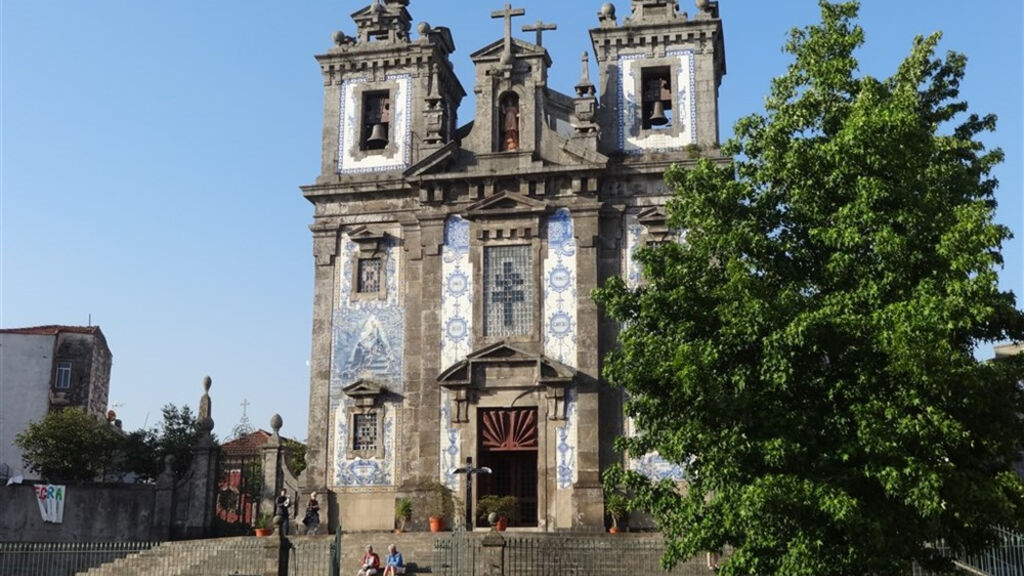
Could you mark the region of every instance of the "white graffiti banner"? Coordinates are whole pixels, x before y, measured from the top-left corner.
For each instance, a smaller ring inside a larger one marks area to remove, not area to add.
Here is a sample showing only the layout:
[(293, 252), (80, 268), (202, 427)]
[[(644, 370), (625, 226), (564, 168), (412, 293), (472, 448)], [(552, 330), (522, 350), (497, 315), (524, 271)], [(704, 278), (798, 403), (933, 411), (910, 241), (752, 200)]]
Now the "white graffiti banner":
[(35, 484), (34, 488), (43, 522), (58, 523), (62, 523), (63, 519), (64, 506), (66, 493), (66, 486), (62, 485), (42, 484)]

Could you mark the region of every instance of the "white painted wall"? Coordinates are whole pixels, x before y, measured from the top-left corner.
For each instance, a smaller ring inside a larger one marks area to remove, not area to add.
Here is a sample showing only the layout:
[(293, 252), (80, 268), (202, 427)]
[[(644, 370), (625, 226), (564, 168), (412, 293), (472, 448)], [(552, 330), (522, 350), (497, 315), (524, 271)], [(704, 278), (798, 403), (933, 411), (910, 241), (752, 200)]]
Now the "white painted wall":
[(10, 469), (11, 476), (22, 474), (27, 478), (35, 477), (34, 473), (23, 471), (21, 452), (13, 444), (14, 437), (26, 428), (28, 424), (41, 418), (47, 413), (49, 401), (49, 389), (56, 335), (0, 334), (0, 464), (6, 464)]

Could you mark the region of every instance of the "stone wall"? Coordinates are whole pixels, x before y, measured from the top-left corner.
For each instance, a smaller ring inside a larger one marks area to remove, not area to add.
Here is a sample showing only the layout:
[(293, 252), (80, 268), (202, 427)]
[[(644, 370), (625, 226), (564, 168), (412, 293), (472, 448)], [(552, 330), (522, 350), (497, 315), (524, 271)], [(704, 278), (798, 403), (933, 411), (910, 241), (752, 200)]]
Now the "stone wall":
[(45, 542), (100, 541), (144, 541), (161, 539), (154, 524), (154, 510), (156, 502), (156, 487), (152, 485), (130, 485), (112, 484), (100, 485), (68, 486), (66, 491), (63, 524), (46, 523), (42, 520), (33, 485), (17, 485), (0, 488), (0, 541)]

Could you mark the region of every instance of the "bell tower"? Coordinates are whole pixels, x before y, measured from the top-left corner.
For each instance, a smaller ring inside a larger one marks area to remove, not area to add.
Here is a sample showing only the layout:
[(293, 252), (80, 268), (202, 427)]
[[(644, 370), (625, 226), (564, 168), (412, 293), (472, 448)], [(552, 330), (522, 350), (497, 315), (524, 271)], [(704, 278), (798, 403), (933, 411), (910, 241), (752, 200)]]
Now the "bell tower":
[(329, 181), (345, 174), (401, 171), (453, 139), (458, 107), (465, 93), (454, 72), (449, 56), (456, 49), (448, 28), (433, 28), (425, 22), (417, 26), (418, 38), (411, 38), (411, 17), (408, 11), (409, 0), (374, 0), (371, 4), (351, 15), (356, 25), (355, 37), (338, 31), (334, 35), (334, 46), (325, 54), (317, 56), (323, 74), (325, 90), (323, 157), (320, 181)]
[(619, 23), (614, 5), (606, 2), (598, 12), (599, 26), (590, 33), (601, 76), (600, 113), (601, 137), (599, 148), (602, 153), (633, 155), (694, 149), (715, 149), (719, 147), (718, 90), (726, 71), (723, 34), (717, 1), (697, 0), (695, 16), (679, 11), (677, 0), (631, 0), (631, 14)]
[[(504, 38), (492, 43), (470, 55), (476, 67), (476, 85), (477, 103), (474, 128), (464, 147), (484, 153), (518, 153), (529, 157), (539, 149), (542, 128), (540, 124), (544, 117), (548, 70), (552, 62), (546, 50), (540, 45), (523, 41), (512, 36), (513, 18), (525, 16), (525, 10), (515, 9), (506, 4), (504, 9), (491, 14), (492, 18), (504, 20)], [(526, 27), (528, 31), (537, 32), (539, 38), (545, 30), (553, 30), (555, 26), (539, 23)]]

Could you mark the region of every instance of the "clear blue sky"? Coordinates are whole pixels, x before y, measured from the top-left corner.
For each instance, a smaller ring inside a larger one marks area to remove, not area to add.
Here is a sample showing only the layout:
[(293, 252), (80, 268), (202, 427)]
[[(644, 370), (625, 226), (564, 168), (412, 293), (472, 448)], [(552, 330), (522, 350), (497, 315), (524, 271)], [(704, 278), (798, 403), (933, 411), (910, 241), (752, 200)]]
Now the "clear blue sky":
[[(280, 2), (240, 0), (158, 2), (133, 0), (0, 0), (0, 83), (2, 90), (0, 129), (0, 327), (88, 323), (100, 324), (114, 353), (110, 400), (129, 429), (156, 422), (163, 403), (197, 405), (202, 376), (211, 375), (215, 430), (223, 439), (239, 421), (246, 398), (252, 423), (265, 429), (273, 412), (283, 415), (285, 435), (305, 439), (312, 302), (311, 209), (297, 187), (314, 181), (319, 169), (323, 86), (313, 55), (327, 50), (333, 31), (355, 32), (349, 15), (369, 0)], [(864, 0), (861, 17), (868, 41), (861, 53), (862, 71), (880, 77), (892, 73), (916, 34), (944, 30), (943, 48), (966, 52), (970, 63), (963, 93), (974, 111), (999, 115), (1000, 127), (986, 142), (1004, 148), (1008, 159), (999, 169), (999, 220), (1022, 236), (1022, 1)], [(761, 108), (771, 77), (783, 73), (787, 60), (781, 50), (788, 28), (817, 21), (816, 1), (721, 0), (729, 71), (721, 86), (722, 137), (730, 136), (735, 119)], [(544, 39), (554, 61), (550, 86), (571, 94), (600, 0), (523, 1), (514, 4), (528, 11), (515, 27), (542, 19), (560, 27)], [(474, 77), (468, 54), (502, 36), (502, 22), (488, 18), (505, 0), (412, 0), (413, 21), (452, 28), (457, 48), (454, 60), (469, 93)], [(1003, 287), (1024, 295), (1020, 238), (1004, 247)], [(471, 120), (473, 101), (468, 97), (460, 111), (460, 124)], [(617, 0), (619, 18), (629, 14), (629, 1)], [(692, 0), (681, 0), (681, 9), (695, 13)]]

